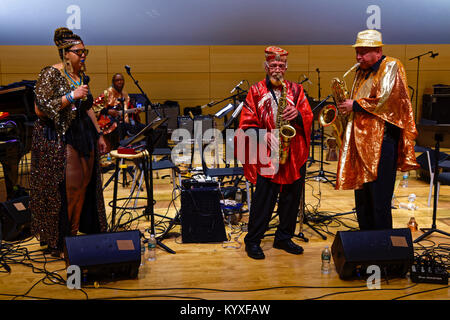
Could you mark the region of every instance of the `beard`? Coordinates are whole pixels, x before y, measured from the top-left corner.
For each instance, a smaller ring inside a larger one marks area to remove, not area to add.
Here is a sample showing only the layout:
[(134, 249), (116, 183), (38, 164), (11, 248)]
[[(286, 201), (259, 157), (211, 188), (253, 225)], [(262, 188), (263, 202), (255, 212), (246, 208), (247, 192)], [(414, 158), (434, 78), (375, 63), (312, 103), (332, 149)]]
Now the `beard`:
[(274, 73), (270, 74), (270, 80), (273, 85), (277, 86), (281, 85), (281, 84), (284, 79), (284, 74), (279, 72)]

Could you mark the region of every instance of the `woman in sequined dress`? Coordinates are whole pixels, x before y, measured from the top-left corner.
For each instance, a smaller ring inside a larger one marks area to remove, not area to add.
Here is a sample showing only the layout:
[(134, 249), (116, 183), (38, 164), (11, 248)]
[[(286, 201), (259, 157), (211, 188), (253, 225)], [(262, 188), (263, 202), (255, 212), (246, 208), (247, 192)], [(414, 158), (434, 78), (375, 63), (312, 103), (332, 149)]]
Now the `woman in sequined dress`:
[(79, 231), (85, 233), (95, 233), (106, 232), (107, 226), (99, 164), (99, 155), (105, 152), (106, 145), (92, 109), (93, 98), (88, 86), (89, 78), (84, 74), (86, 58), (88, 51), (80, 37), (67, 28), (59, 28), (55, 30), (54, 41), (58, 49), (61, 62), (51, 66), (44, 67), (39, 74), (35, 90), (36, 99), (35, 108), (38, 119), (35, 123), (32, 144), (30, 209), (32, 214), (32, 232), (42, 243), (46, 243), (51, 254), (59, 257), (64, 246), (64, 236), (76, 236)]

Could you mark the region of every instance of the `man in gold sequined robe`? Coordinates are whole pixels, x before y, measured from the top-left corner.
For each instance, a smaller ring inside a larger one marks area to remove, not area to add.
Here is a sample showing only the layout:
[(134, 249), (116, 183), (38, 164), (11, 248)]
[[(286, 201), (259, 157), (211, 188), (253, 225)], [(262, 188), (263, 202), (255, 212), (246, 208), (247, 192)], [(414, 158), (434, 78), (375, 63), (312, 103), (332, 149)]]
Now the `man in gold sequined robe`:
[(401, 62), (397, 59), (383, 55), (381, 33), (375, 30), (366, 30), (358, 33), (356, 42), (353, 46), (356, 51), (356, 59), (360, 65), (357, 69), (351, 92), (351, 97), (338, 106), (339, 112), (347, 116), (347, 124), (343, 133), (343, 142), (338, 163), (336, 189), (355, 189), (355, 204), (360, 230), (388, 229), (392, 228), (392, 218), (391, 205), (397, 170), (408, 171), (419, 167), (416, 161), (414, 149), (414, 141), (417, 135), (409, 94), (405, 70)]

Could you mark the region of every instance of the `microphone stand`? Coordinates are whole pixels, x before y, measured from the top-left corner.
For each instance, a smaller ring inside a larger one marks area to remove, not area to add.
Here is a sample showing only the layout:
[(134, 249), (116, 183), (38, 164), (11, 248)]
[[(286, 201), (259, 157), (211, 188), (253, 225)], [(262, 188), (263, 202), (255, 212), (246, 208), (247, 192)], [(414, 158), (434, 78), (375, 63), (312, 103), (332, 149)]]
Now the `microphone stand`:
[(146, 125), (150, 124), (149, 123), (148, 118), (148, 106), (150, 105), (157, 115), (158, 117), (162, 119), (163, 117), (155, 107), (146, 94), (139, 85), (137, 80), (135, 80), (131, 73), (130, 68), (131, 67), (125, 66), (126, 71), (129, 76), (131, 77), (135, 84), (141, 92), (144, 97), (146, 101), (145, 106), (145, 111)]
[(416, 86), (416, 91), (415, 89), (416, 94), (416, 98), (415, 109), (414, 114), (415, 122), (417, 122), (417, 114), (418, 106), (419, 90), (418, 92), (419, 84), (419, 74), (420, 58), (423, 56), (430, 54), (433, 59), (437, 54), (434, 54), (433, 51), (429, 51), (426, 53), (424, 53), (417, 56), (413, 57), (409, 59), (410, 61), (416, 59), (417, 59), (417, 67)]

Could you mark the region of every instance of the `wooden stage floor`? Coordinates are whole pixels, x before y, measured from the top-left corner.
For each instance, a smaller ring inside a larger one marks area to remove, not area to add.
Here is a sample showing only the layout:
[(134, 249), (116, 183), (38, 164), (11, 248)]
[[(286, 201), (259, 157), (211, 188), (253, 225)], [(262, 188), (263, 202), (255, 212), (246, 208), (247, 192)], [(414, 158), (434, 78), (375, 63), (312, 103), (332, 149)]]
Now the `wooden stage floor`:
[[(88, 285), (79, 290), (68, 289), (65, 282), (67, 274), (64, 261), (43, 254), (37, 240), (33, 238), (21, 243), (8, 243), (7, 262), (12, 271), (6, 274), (0, 265), (0, 300), (44, 300), (48, 299), (91, 300), (123, 300), (127, 301), (144, 300), (222, 300), (238, 302), (242, 300), (379, 300), (449, 300), (449, 287), (444, 285), (413, 283), (409, 277), (383, 280), (379, 289), (369, 289), (365, 280), (341, 280), (333, 266), (330, 274), (321, 274), (321, 251), (327, 245), (331, 247), (336, 232), (357, 227), (354, 213), (342, 214), (351, 211), (354, 205), (353, 191), (335, 191), (329, 183), (312, 178), (307, 180), (305, 197), (308, 225), (297, 223), (297, 235), (301, 227), (304, 234), (309, 240), (293, 239), (306, 249), (302, 255), (297, 256), (272, 248), (273, 236), (266, 236), (261, 244), (267, 259), (257, 261), (247, 257), (243, 244), (247, 215), (235, 219), (234, 224), (225, 226), (230, 241), (222, 243), (182, 243), (180, 224), (176, 224), (162, 243), (177, 252), (173, 255), (158, 247), (156, 253), (157, 259), (140, 268), (137, 278)], [(429, 228), (432, 223), (433, 206), (427, 207), (429, 183), (418, 179), (417, 172), (411, 172), (408, 188), (396, 187), (394, 204), (406, 203), (409, 194), (416, 194), (417, 211), (399, 208), (393, 210), (394, 228), (405, 228), (410, 218), (414, 216), (420, 228)], [(162, 233), (168, 225), (168, 217), (174, 217), (180, 206), (179, 190), (173, 194), (170, 173), (167, 169), (154, 175), (155, 221), (158, 234)], [(450, 233), (450, 186), (441, 186), (437, 215), (437, 228)], [(450, 238), (435, 233), (420, 242), (414, 244), (416, 255), (443, 245), (448, 267)], [(143, 231), (149, 227), (149, 220), (141, 218), (126, 226), (127, 230), (139, 229)], [(108, 203), (112, 200), (113, 188), (112, 182), (104, 191), (105, 201), (109, 218), (111, 209)], [(142, 210), (130, 211), (123, 216), (121, 222), (129, 220), (142, 214)], [(119, 185), (119, 198), (128, 197), (131, 187)], [(323, 167), (327, 172), (335, 172), (337, 162), (331, 161)], [(314, 162), (308, 169), (308, 176), (314, 176), (320, 165)], [(411, 234), (414, 240), (423, 232), (418, 231)], [(108, 171), (103, 178), (105, 183), (113, 171)], [(334, 217), (322, 219), (323, 223), (316, 223), (320, 218), (338, 214)], [(325, 241), (312, 228), (327, 236)], [(277, 224), (275, 218), (270, 225)], [(318, 152), (315, 159), (319, 159)]]

